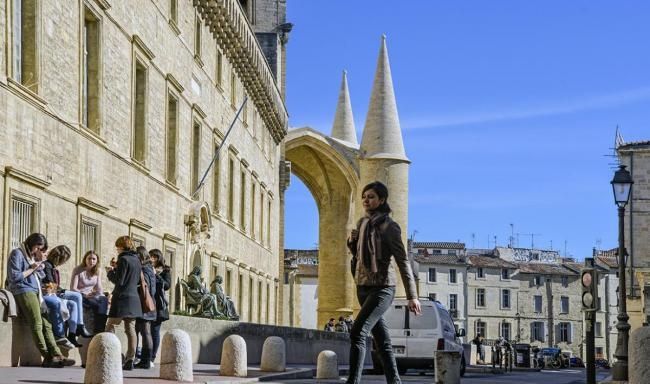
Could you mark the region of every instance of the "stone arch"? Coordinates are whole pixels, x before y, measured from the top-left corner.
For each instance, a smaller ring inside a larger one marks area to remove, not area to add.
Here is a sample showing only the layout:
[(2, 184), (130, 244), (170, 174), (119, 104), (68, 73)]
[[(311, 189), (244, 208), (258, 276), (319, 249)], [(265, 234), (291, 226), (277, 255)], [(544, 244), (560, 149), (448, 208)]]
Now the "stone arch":
[(329, 318), (351, 313), (358, 307), (355, 297), (354, 283), (349, 270), (351, 256), (346, 245), (347, 235), (356, 223), (356, 209), (355, 204), (359, 181), (358, 149), (323, 134), (310, 128), (301, 128), (290, 131), (287, 137), (285, 147), (285, 157), (291, 164), (292, 173), (303, 181), (315, 200), (319, 214), (319, 249), (317, 321), (319, 325), (326, 323)]

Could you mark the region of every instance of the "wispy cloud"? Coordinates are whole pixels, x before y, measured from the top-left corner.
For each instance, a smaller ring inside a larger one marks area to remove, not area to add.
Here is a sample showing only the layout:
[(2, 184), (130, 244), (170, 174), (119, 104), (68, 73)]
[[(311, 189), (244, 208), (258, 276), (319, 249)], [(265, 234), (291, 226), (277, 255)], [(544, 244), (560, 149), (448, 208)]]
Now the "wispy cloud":
[(534, 106), (525, 106), (518, 108), (510, 107), (497, 111), (474, 113), (470, 112), (459, 115), (453, 115), (407, 119), (402, 125), (404, 129), (416, 129), (478, 124), (492, 122), (543, 117), (573, 113), (581, 111), (613, 107), (646, 99), (650, 99), (650, 86), (613, 93), (597, 95), (560, 101), (556, 101)]

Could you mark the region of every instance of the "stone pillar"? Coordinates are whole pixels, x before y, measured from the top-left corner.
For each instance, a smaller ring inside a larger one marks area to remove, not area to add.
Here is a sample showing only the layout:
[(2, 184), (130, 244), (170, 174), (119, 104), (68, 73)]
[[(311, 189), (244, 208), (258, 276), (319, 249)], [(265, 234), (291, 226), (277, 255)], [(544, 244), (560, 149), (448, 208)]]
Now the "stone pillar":
[(261, 370), (269, 372), (284, 372), (286, 369), (286, 352), (285, 343), (282, 338), (275, 336), (270, 336), (265, 341), (263, 345), (261, 360)]
[(460, 384), (460, 372), (461, 356), (460, 352), (454, 351), (434, 351), (435, 359), (435, 377), (434, 384)]
[(122, 348), (119, 339), (115, 334), (108, 332), (104, 332), (95, 336), (90, 343), (88, 350), (84, 380), (84, 384), (123, 384), (121, 352)]
[(188, 382), (193, 382), (192, 347), (190, 337), (185, 331), (178, 329), (172, 329), (164, 335), (160, 349), (161, 353), (160, 366), (160, 379)]
[(629, 359), (628, 363), (629, 371), (629, 380), (630, 384), (638, 384), (647, 383), (650, 376), (650, 365), (648, 365), (647, 361), (650, 354), (650, 327), (641, 327), (631, 332), (629, 343)]
[(220, 375), (224, 376), (247, 377), (247, 352), (245, 340), (240, 335), (229, 335), (224, 341), (222, 349), (220, 368)]
[(316, 379), (339, 379), (339, 374), (337, 356), (335, 352), (329, 350), (325, 350), (319, 353), (317, 361), (317, 370)]

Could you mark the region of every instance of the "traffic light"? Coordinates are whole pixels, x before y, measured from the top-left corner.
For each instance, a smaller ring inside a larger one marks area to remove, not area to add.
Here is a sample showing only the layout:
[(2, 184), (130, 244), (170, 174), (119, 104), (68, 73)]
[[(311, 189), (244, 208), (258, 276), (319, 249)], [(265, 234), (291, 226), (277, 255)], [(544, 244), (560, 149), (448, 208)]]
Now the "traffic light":
[(598, 279), (596, 270), (593, 267), (593, 262), (588, 264), (588, 260), (585, 261), (588, 266), (584, 267), (581, 271), (582, 299), (582, 310), (586, 312), (594, 312), (598, 310), (598, 295), (597, 291)]

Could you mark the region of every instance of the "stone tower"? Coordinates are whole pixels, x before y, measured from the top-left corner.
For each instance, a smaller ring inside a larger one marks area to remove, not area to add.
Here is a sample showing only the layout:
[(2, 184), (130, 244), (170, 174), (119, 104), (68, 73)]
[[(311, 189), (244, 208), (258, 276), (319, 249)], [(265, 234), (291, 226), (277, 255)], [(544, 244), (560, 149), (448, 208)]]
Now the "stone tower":
[[(393, 211), (392, 218), (401, 226), (403, 243), (407, 245), (408, 202), (409, 160), (405, 153), (393, 85), (385, 35), (381, 39), (380, 49), (368, 111), (360, 147), (359, 162), (360, 179), (357, 199), (360, 199), (361, 191), (365, 185), (376, 180), (385, 183), (389, 190), (389, 203)], [(357, 218), (363, 214), (361, 204), (357, 204)], [(397, 288), (397, 294), (403, 296), (405, 292), (400, 284)]]
[(341, 86), (337, 106), (336, 112), (331, 135), (332, 138), (340, 140), (357, 148), (358, 144), (352, 110), (349, 93), (347, 79), (347, 72), (343, 71)]

